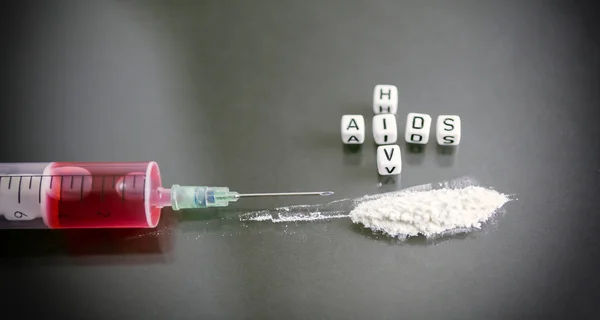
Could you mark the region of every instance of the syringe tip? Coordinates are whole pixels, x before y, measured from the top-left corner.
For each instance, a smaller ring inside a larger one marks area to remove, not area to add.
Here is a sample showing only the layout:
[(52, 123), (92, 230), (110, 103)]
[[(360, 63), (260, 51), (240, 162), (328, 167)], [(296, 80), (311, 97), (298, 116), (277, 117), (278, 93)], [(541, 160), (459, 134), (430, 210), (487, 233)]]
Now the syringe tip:
[(321, 194), (319, 195), (324, 196), (330, 196), (334, 194), (334, 192), (332, 191), (324, 191), (326, 192), (321, 192)]

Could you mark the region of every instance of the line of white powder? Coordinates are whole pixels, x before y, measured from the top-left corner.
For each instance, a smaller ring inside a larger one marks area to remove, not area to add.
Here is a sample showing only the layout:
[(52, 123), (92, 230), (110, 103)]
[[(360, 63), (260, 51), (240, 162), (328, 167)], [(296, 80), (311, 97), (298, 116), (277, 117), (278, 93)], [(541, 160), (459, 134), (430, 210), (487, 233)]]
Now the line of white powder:
[(255, 217), (250, 218), (244, 221), (270, 221), (274, 223), (288, 222), (292, 222), (325, 220), (343, 218), (349, 218), (349, 214), (330, 214), (324, 215), (319, 212), (315, 212), (313, 215), (301, 216), (295, 215), (297, 216), (280, 216), (275, 218), (269, 214), (259, 215)]

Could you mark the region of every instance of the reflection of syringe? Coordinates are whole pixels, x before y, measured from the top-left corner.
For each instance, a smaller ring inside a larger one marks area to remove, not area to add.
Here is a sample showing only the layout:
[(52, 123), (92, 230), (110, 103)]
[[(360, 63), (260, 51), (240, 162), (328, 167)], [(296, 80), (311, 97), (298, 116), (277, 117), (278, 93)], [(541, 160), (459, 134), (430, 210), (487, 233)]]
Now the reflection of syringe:
[(52, 162), (48, 163), (16, 163), (0, 164), (0, 228), (155, 228), (160, 218), (161, 208), (170, 206), (175, 210), (193, 208), (224, 207), (245, 197), (300, 196), (328, 196), (334, 193), (330, 191), (318, 192), (256, 193), (240, 194), (225, 187), (187, 186), (173, 185), (170, 189), (162, 187), (158, 165), (154, 162), (130, 162), (116, 163), (112, 162), (90, 163)]

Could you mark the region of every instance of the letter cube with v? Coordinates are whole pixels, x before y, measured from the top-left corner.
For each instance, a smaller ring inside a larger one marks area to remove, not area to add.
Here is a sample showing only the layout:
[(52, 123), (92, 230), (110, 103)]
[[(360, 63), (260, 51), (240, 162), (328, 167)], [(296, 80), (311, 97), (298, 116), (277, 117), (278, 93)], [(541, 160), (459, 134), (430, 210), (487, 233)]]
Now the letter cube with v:
[(377, 85), (374, 90), (373, 95), (373, 110), (375, 114), (396, 114), (398, 105), (398, 91), (396, 86), (392, 85)]
[(386, 145), (377, 147), (377, 163), (378, 173), (381, 175), (397, 175), (401, 173), (402, 169), (402, 160), (400, 147), (397, 145)]
[(344, 144), (362, 144), (365, 139), (365, 123), (364, 119), (362, 115), (343, 115), (341, 121), (341, 134), (342, 140)]
[(431, 116), (427, 114), (417, 113), (409, 113), (407, 116), (405, 131), (405, 140), (407, 143), (420, 144), (427, 144), (429, 140), (431, 124)]
[(436, 133), (436, 137), (438, 145), (443, 145), (452, 146), (459, 145), (461, 138), (461, 118), (457, 115), (441, 115), (437, 117)]

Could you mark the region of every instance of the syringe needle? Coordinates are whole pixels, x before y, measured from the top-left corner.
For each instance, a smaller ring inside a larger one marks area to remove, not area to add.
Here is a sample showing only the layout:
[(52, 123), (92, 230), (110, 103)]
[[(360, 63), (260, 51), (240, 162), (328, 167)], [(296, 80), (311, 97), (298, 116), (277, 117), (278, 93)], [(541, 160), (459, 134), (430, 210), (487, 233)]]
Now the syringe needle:
[(257, 193), (239, 194), (239, 197), (264, 197), (285, 196), (329, 196), (334, 194), (334, 192), (330, 191), (325, 191), (321, 192), (300, 192), (278, 193)]
[(257, 197), (297, 196), (329, 196), (335, 193), (331, 191), (307, 192), (266, 193), (252, 193), (240, 194), (234, 191), (230, 191), (228, 187), (185, 186), (173, 185), (171, 189), (164, 189), (161, 193), (167, 199), (163, 207), (170, 204), (174, 211), (182, 209), (218, 207), (224, 207), (228, 206), (230, 202), (237, 202), (240, 198)]

